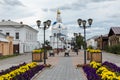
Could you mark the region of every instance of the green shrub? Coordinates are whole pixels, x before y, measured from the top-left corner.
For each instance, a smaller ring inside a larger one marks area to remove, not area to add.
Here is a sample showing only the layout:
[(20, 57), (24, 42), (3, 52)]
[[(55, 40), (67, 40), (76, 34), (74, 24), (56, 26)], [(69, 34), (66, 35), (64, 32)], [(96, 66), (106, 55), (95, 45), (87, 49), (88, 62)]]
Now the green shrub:
[(88, 49), (93, 49), (93, 47), (94, 46), (90, 45), (89, 44)]
[(120, 54), (120, 44), (117, 45), (109, 46), (104, 47), (106, 48), (104, 49), (108, 52), (110, 52), (116, 54)]

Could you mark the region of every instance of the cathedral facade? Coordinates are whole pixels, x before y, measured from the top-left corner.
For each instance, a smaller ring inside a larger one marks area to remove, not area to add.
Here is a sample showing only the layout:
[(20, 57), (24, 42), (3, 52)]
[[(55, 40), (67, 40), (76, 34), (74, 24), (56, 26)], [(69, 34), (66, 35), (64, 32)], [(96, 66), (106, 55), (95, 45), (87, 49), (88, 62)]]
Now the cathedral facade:
[(50, 43), (53, 49), (60, 49), (65, 47), (66, 46), (67, 32), (67, 26), (66, 28), (64, 24), (63, 26), (61, 15), (61, 13), (58, 9), (57, 11), (57, 15), (56, 20), (53, 24), (51, 29), (53, 30), (51, 30), (52, 34), (50, 37)]

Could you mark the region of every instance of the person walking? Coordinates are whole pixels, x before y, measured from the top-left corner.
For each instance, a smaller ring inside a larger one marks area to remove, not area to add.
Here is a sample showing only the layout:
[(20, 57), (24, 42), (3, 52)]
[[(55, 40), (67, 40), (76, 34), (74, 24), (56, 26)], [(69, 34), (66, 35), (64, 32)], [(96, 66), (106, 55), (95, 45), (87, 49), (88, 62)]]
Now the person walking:
[(64, 57), (65, 56), (69, 56), (70, 51), (70, 47), (68, 46), (65, 51)]
[(78, 56), (78, 49), (79, 48), (75, 47), (75, 51)]

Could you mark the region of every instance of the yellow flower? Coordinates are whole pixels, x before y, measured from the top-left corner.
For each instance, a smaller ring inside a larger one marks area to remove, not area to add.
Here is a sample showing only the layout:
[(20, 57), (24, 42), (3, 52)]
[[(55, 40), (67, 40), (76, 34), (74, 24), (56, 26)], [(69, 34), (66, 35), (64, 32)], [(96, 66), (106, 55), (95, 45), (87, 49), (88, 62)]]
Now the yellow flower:
[(100, 67), (101, 65), (101, 63), (98, 63), (94, 61), (92, 61), (91, 63), (90, 61), (90, 66), (91, 66), (96, 69)]
[(88, 47), (87, 51), (89, 52), (90, 50)]
[(44, 51), (41, 49), (37, 50), (34, 50), (31, 52), (36, 53), (40, 53)]
[(96, 50), (92, 49), (88, 51), (91, 53), (100, 53), (102, 51), (98, 49)]
[(118, 76), (117, 79), (120, 80), (120, 76)]
[(1, 76), (0, 75), (0, 80), (4, 80), (5, 79)]
[(114, 72), (108, 71), (103, 71), (101, 75), (102, 75), (102, 79), (105, 80), (105, 79), (109, 80), (113, 80), (117, 78), (116, 74)]
[(34, 67), (38, 65), (37, 64), (36, 62), (32, 62), (27, 64), (23, 66), (22, 66), (19, 68), (4, 75), (0, 76), (0, 80), (10, 80), (14, 77), (21, 74), (22, 73), (23, 73), (29, 70), (29, 69)]

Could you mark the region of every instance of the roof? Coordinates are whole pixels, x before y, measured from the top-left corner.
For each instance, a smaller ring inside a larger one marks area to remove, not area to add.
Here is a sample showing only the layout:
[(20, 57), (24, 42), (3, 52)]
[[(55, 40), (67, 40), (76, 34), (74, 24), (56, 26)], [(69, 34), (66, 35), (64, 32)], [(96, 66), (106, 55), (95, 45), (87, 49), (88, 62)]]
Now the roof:
[(110, 36), (114, 34), (116, 35), (120, 35), (120, 27), (111, 27), (110, 31), (109, 32), (108, 36)]
[(1, 23), (0, 21), (0, 25), (24, 25), (26, 24), (22, 24), (12, 21), (2, 21)]
[(86, 40), (94, 39), (98, 38), (98, 36), (94, 36), (88, 39)]
[(52, 26), (52, 29), (66, 29), (66, 28), (63, 24), (58, 22), (54, 22)]
[(0, 32), (0, 36), (1, 35), (5, 37), (6, 35)]
[(65, 34), (59, 33), (56, 35), (61, 36), (67, 36)]
[(120, 34), (120, 27), (113, 27), (111, 28), (115, 34)]
[(0, 38), (0, 41), (5, 42), (10, 42), (8, 40), (4, 38)]
[(0, 22), (0, 26), (8, 26), (6, 25), (16, 27), (21, 27), (25, 26), (26, 28), (26, 26), (38, 32), (37, 30), (32, 27), (25, 24), (22, 23), (24, 22), (17, 23), (19, 22), (10, 21), (12, 20), (4, 21), (4, 20)]

